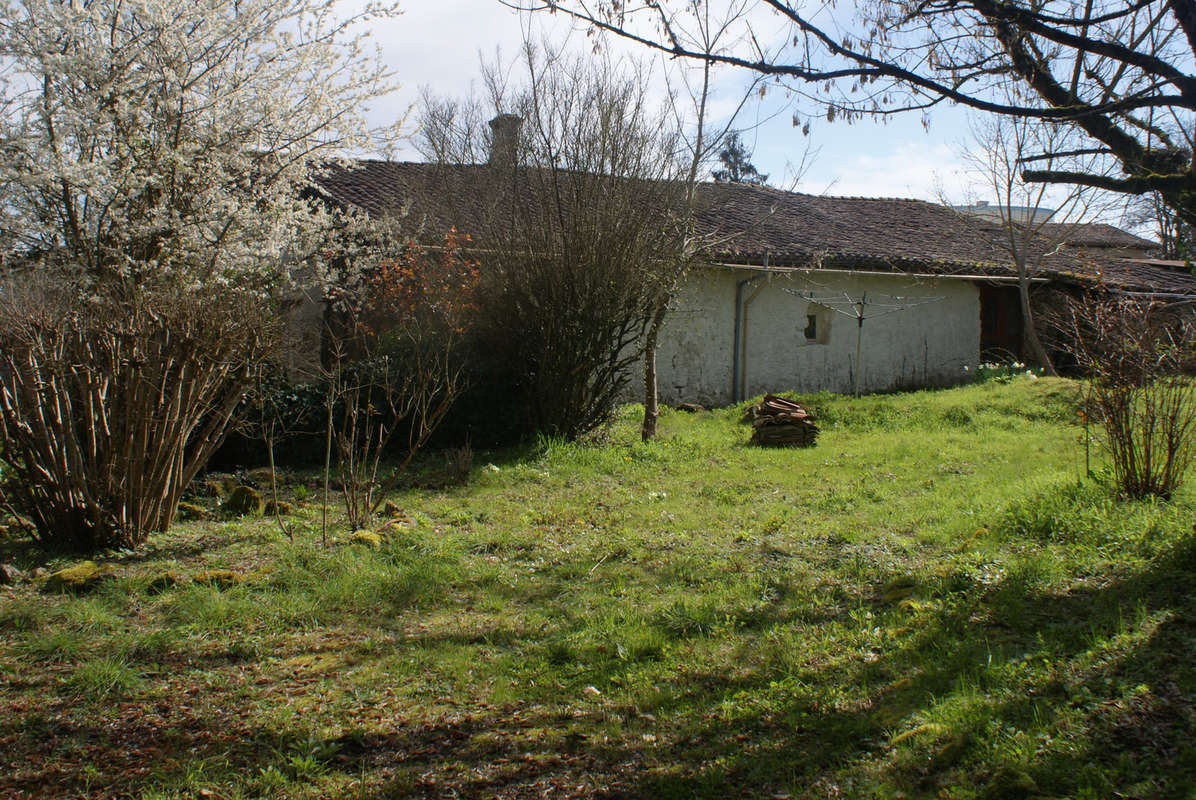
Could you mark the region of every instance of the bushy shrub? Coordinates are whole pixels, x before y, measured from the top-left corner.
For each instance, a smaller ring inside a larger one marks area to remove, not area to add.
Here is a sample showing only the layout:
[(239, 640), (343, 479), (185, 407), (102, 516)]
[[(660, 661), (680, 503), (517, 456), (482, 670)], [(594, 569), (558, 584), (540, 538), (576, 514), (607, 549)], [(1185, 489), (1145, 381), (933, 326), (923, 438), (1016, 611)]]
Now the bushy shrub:
[(1176, 311), (1155, 300), (1093, 293), (1069, 301), (1056, 325), (1073, 356), (1089, 378), (1090, 392), (1085, 411), (1102, 426), (1118, 490), (1129, 499), (1151, 496), (1169, 498), (1180, 485), (1196, 454), (1196, 383), (1191, 375), (1196, 362), (1196, 323), (1189, 309)]

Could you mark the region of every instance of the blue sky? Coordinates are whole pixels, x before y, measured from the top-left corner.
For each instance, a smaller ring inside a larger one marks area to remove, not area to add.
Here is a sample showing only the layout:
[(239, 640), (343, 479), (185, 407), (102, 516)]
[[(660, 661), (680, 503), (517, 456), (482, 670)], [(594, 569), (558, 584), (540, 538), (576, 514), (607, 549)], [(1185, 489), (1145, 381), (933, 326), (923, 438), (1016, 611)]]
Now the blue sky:
[[(837, 195), (907, 197), (937, 200), (941, 191), (954, 202), (983, 199), (966, 175), (955, 151), (968, 138), (967, 117), (961, 109), (944, 108), (934, 111), (927, 131), (919, 114), (897, 115), (884, 124), (868, 121), (851, 123), (815, 121), (808, 140), (791, 124), (792, 112), (778, 92), (771, 92), (758, 107), (749, 108), (742, 117), (744, 127), (751, 127), (758, 118), (768, 120), (744, 135), (754, 151), (753, 162), (778, 187)], [(438, 95), (459, 96), (467, 94), (478, 74), (479, 52), (492, 56), (497, 46), (510, 56), (517, 51), (526, 29), (536, 37), (547, 34), (553, 41), (569, 35), (569, 23), (561, 16), (535, 15), (528, 21), (496, 0), (406, 0), (402, 16), (376, 27), (375, 38), (402, 87), (385, 105), (374, 112), (380, 121), (390, 121), (418, 99), (420, 86), (428, 85)], [(725, 71), (721, 79), (719, 98), (726, 102), (740, 96), (747, 77)], [(817, 151), (801, 182), (793, 183), (790, 165), (799, 162), (808, 143)], [(594, 44), (581, 33), (568, 37), (572, 47), (586, 51)], [(612, 46), (643, 57), (645, 51), (615, 42)], [(414, 150), (400, 149), (399, 158), (417, 159)]]

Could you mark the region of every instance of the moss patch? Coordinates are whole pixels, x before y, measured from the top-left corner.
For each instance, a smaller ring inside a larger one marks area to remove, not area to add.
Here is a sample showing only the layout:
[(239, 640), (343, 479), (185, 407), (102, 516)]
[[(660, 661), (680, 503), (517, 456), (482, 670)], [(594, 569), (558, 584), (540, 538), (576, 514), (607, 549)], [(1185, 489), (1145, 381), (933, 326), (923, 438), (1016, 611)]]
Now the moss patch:
[(193, 581), (198, 584), (211, 585), (221, 589), (229, 588), (243, 582), (244, 576), (232, 570), (222, 569), (215, 569), (200, 572), (194, 575)]
[(146, 591), (151, 594), (158, 594), (185, 584), (189, 581), (187, 576), (177, 572), (171, 571), (164, 571), (154, 576), (149, 582), (146, 587)]
[(348, 538), (349, 543), (364, 545), (376, 549), (380, 547), (384, 540), (383, 534), (364, 529), (353, 532)]
[(115, 578), (116, 570), (110, 565), (99, 566), (93, 561), (88, 560), (52, 573), (47, 577), (43, 588), (43, 592), (64, 594), (69, 593), (78, 594), (90, 591), (103, 582)]
[(256, 489), (244, 485), (240, 485), (233, 489), (224, 503), (224, 507), (233, 514), (240, 516), (259, 515), (263, 510), (263, 500), (261, 495)]
[(216, 498), (222, 500), (227, 496), (228, 492), (223, 481), (215, 478), (209, 478), (195, 484), (192, 490), (195, 495)]
[(213, 514), (206, 508), (197, 504), (185, 502), (180, 502), (177, 508), (177, 516), (180, 521), (205, 521), (213, 518)]
[(264, 514), (268, 516), (285, 516), (293, 513), (293, 508), (291, 504), (285, 501), (267, 500), (264, 505)]

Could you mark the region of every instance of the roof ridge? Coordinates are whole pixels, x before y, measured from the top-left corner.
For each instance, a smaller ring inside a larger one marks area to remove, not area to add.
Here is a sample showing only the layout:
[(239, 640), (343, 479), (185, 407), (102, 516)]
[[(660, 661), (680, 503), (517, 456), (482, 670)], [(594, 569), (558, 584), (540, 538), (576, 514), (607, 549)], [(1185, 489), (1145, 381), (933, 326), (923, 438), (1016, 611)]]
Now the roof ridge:
[[(828, 200), (847, 200), (873, 202), (890, 202), (917, 203), (947, 210), (954, 210), (947, 206), (920, 198), (892, 196), (841, 195), (807, 192), (785, 189), (766, 184), (761, 185), (710, 180), (699, 181), (699, 187), (725, 187), (739, 190), (758, 191), (786, 196), (806, 197)], [(449, 168), (465, 168), (472, 169), (488, 167), (483, 163), (466, 164), (403, 160), (367, 157), (347, 157), (342, 159), (350, 164), (406, 167)], [(332, 158), (329, 163), (338, 161)]]
[(863, 201), (917, 203), (937, 208), (951, 209), (940, 204), (919, 198), (908, 197), (818, 194), (784, 189), (766, 184), (762, 185), (724, 181), (705, 180), (700, 182), (700, 186), (724, 187), (773, 193), (789, 196), (805, 197), (829, 200), (856, 200)]

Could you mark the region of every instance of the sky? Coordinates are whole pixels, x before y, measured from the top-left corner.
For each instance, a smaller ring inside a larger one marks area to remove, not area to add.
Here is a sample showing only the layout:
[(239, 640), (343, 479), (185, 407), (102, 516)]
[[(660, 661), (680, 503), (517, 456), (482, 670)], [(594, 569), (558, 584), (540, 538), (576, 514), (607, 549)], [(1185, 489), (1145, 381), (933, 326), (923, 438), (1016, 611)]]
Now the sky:
[[(926, 129), (918, 113), (897, 115), (883, 124), (867, 120), (850, 124), (816, 120), (808, 137), (792, 125), (794, 108), (777, 92), (771, 92), (760, 102), (747, 108), (740, 117), (754, 165), (780, 188), (818, 194), (876, 197), (908, 197), (936, 201), (942, 196), (957, 204), (986, 198), (974, 176), (970, 180), (957, 152), (969, 139), (967, 116), (961, 109), (944, 107), (933, 111)], [(497, 0), (407, 0), (401, 4), (403, 15), (374, 27), (373, 36), (402, 87), (372, 114), (380, 122), (390, 123), (418, 101), (421, 86), (442, 97), (466, 96), (478, 78), (480, 54), (492, 61), (497, 47), (508, 57), (515, 55), (526, 35), (568, 41), (570, 47), (582, 53), (592, 49), (594, 41), (571, 26), (563, 14), (522, 16)], [(726, 107), (737, 102), (751, 76), (724, 71), (714, 100)], [(616, 41), (605, 46), (642, 57), (647, 54), (637, 45)], [(420, 160), (410, 145), (401, 147), (396, 157), (405, 160)], [(805, 169), (796, 182), (794, 173), (809, 148)], [(414, 131), (415, 117), (412, 113), (405, 130)], [(817, 116), (820, 112), (808, 105), (800, 110)]]

